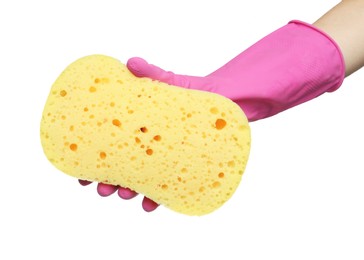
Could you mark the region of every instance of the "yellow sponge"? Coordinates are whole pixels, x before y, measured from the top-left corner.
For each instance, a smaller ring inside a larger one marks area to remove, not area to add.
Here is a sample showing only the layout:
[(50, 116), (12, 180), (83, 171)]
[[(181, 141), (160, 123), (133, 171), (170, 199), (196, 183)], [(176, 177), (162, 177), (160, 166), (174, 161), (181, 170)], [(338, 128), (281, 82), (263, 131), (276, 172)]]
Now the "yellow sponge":
[(230, 198), (238, 186), (247, 162), (250, 148), (250, 129), (246, 117), (238, 105), (226, 98), (216, 94), (172, 86), (145, 78), (138, 78), (129, 72), (125, 65), (113, 58), (101, 55), (92, 55), (80, 59), (68, 66), (55, 82), (52, 87), (43, 112), (41, 123), (41, 141), (45, 154), (52, 164), (65, 173), (80, 179), (112, 184), (130, 188), (175, 211), (189, 215), (202, 215), (214, 211)]

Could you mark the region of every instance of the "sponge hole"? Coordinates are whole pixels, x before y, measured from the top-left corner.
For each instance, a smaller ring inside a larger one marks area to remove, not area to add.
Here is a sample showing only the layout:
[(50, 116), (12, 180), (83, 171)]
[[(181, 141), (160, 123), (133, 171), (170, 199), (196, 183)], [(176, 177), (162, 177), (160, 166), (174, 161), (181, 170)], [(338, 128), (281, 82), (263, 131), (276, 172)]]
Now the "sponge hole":
[(99, 155), (100, 159), (104, 159), (102, 160), (106, 159), (107, 155), (106, 153), (102, 151), (102, 153), (101, 151)]
[(141, 132), (145, 133), (149, 132), (148, 131), (147, 127), (141, 127), (140, 130)]
[(121, 122), (117, 119), (113, 119), (112, 124), (115, 126), (120, 127), (121, 126)]
[(68, 94), (67, 93), (65, 90), (61, 90), (60, 92), (60, 96), (63, 97), (64, 97)]
[(78, 146), (78, 145), (74, 143), (72, 143), (72, 145), (71, 143), (69, 147), (70, 149), (70, 150), (75, 152), (76, 150), (77, 152)]
[(225, 120), (220, 118), (216, 120), (215, 125), (216, 129), (220, 130), (224, 128), (226, 125), (227, 124)]
[(161, 140), (161, 136), (159, 135), (157, 135), (152, 138), (156, 141), (160, 141)]
[(235, 161), (229, 161), (228, 164), (229, 167), (234, 167), (235, 165)]
[(211, 109), (210, 107), (210, 112), (213, 114), (218, 114), (219, 112), (218, 108), (214, 107), (212, 107)]
[(212, 186), (213, 188), (217, 188), (221, 186), (221, 183), (217, 181), (213, 183)]

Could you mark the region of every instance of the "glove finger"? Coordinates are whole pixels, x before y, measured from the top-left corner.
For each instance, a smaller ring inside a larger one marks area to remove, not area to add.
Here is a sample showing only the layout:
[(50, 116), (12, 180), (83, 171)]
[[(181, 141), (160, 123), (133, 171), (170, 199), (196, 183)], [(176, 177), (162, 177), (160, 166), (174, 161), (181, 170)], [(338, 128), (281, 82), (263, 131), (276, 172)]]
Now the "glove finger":
[(118, 188), (118, 187), (113, 185), (101, 183), (98, 183), (97, 187), (97, 191), (100, 196), (105, 197), (110, 195), (114, 193)]
[(128, 188), (120, 187), (118, 189), (118, 194), (120, 198), (128, 200), (129, 199), (131, 199), (138, 195), (138, 193)]
[(144, 197), (142, 202), (142, 206), (145, 211), (148, 212), (154, 211), (159, 205), (160, 204), (158, 204), (152, 200), (146, 197)]
[(92, 183), (91, 181), (83, 180), (79, 179), (78, 181), (82, 186), (86, 186)]
[(146, 77), (163, 82), (165, 83), (182, 87), (188, 87), (188, 77), (184, 75), (179, 75), (172, 72), (166, 71), (154, 65), (150, 64), (142, 58), (134, 57), (129, 59), (127, 63), (127, 67), (135, 76), (140, 77)]

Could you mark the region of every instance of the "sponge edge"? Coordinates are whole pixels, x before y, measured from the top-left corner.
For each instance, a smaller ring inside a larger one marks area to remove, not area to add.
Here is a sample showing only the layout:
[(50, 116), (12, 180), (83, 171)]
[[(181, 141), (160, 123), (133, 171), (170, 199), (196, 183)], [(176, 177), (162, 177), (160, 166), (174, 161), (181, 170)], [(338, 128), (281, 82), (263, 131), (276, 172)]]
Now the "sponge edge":
[(53, 84), (44, 108), (41, 123), (41, 141), (45, 155), (53, 165), (63, 172), (79, 179), (106, 183), (130, 188), (175, 211), (189, 215), (203, 215), (211, 212), (223, 205), (232, 195), (239, 184), (247, 162), (250, 148), (250, 129), (245, 115), (238, 105), (223, 96), (203, 91), (185, 89), (144, 78), (138, 78), (129, 72), (125, 65), (111, 57), (100, 55), (92, 55), (80, 59), (68, 66)]

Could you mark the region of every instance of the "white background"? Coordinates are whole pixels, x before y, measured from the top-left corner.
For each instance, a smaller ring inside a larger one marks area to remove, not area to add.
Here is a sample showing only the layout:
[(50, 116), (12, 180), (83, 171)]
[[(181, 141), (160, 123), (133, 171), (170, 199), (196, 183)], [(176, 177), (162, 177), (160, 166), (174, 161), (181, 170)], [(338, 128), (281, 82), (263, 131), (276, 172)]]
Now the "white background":
[(130, 201), (122, 201), (116, 194), (105, 199), (96, 194), (96, 184), (86, 187), (80, 186), (76, 180), (56, 170), (45, 158), (40, 144), (39, 129), (42, 110), (52, 83), (69, 63), (85, 55), (99, 53), (113, 56), (125, 63), (131, 56), (140, 56), (155, 64), (178, 73), (201, 76), (212, 72), (261, 38), (295, 18), (312, 23), (339, 1), (296, 0), (216, 1), (126, 1), (2, 1), (0, 5), (0, 125), (0, 170), (1, 174), (0, 259), (149, 259), (291, 259), (364, 259), (364, 228), (363, 219), (364, 177), (363, 152), (364, 70), (360, 71), (347, 78), (340, 89), (268, 119), (252, 123), (252, 148), (249, 163), (237, 192), (221, 209), (205, 217), (188, 217), (161, 207), (153, 213), (145, 213), (141, 207), (141, 195)]

